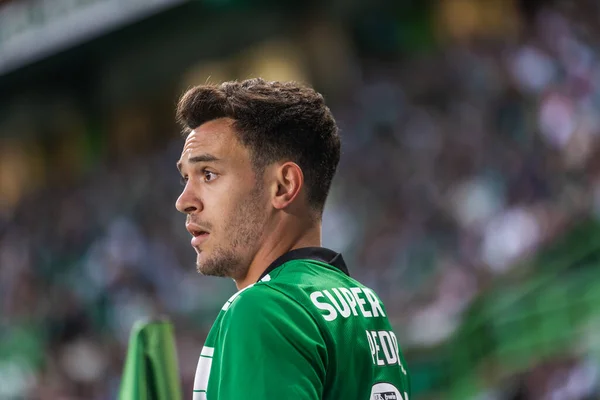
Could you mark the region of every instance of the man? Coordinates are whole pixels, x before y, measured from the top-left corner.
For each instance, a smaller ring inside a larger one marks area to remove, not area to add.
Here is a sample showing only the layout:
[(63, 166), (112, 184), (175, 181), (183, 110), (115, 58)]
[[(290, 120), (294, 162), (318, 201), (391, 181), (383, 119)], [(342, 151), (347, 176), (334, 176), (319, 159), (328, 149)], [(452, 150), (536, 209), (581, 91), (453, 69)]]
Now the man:
[(194, 385), (194, 400), (285, 399), (347, 399), (404, 400), (410, 397), (410, 384), (403, 358), (383, 305), (375, 293), (350, 277), (342, 256), (321, 246), (321, 219), (326, 198), (340, 158), (340, 141), (336, 123), (322, 96), (313, 90), (293, 83), (266, 82), (260, 78), (244, 81), (194, 87), (183, 95), (178, 105), (177, 118), (186, 130), (187, 136), (178, 165), (185, 186), (176, 204), (178, 210), (187, 215), (186, 227), (192, 236), (191, 243), (197, 254), (197, 269), (201, 274), (233, 278), (238, 290), (223, 306), (201, 350)]

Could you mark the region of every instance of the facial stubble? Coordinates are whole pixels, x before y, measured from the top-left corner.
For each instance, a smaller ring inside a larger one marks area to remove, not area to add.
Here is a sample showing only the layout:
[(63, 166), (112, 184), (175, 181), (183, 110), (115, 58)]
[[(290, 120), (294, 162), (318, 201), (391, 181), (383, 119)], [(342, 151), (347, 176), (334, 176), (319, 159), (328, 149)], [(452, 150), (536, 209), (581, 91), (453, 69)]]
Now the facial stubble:
[(222, 239), (228, 242), (216, 244), (209, 256), (200, 263), (199, 259), (196, 266), (199, 273), (207, 276), (239, 278), (245, 276), (253, 256), (257, 249), (265, 221), (265, 216), (262, 212), (261, 201), (262, 189), (257, 185), (247, 198), (242, 199), (234, 209), (235, 213), (223, 228)]

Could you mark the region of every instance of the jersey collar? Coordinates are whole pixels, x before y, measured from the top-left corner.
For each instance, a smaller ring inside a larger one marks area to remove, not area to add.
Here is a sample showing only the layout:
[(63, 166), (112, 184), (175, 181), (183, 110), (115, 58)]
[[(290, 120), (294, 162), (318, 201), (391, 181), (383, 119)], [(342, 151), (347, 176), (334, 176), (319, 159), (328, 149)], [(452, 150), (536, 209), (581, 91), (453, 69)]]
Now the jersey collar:
[(322, 247), (306, 247), (304, 248), (294, 249), (284, 254), (271, 263), (258, 279), (260, 281), (265, 276), (288, 261), (300, 259), (308, 259), (326, 263), (338, 269), (346, 275), (351, 276), (341, 254), (329, 249)]

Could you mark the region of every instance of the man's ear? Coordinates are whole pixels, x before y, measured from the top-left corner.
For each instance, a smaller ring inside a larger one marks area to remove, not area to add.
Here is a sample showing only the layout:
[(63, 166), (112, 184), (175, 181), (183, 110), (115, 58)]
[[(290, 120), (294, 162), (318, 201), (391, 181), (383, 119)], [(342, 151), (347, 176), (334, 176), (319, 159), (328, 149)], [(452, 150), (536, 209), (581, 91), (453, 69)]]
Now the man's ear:
[(298, 197), (304, 185), (304, 177), (301, 169), (295, 162), (286, 162), (278, 167), (276, 171), (276, 191), (271, 201), (275, 209), (285, 209)]

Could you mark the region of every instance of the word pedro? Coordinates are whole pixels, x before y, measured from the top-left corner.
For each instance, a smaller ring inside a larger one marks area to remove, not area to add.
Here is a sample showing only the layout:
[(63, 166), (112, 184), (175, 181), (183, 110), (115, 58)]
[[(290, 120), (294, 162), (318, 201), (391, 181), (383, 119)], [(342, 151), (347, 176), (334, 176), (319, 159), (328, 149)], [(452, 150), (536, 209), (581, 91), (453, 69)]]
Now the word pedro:
[(376, 295), (370, 289), (357, 287), (349, 288), (342, 287), (329, 290), (317, 291), (311, 293), (310, 298), (314, 305), (319, 309), (327, 313), (322, 315), (326, 321), (333, 321), (339, 316), (346, 318), (352, 316), (358, 316), (359, 311), (363, 317), (369, 318), (376, 317), (384, 317), (386, 316)]
[(393, 331), (372, 331), (365, 331), (367, 336), (371, 353), (373, 364), (380, 366), (398, 364), (401, 368), (403, 372), (406, 376), (406, 372), (402, 364), (399, 352), (398, 341)]

